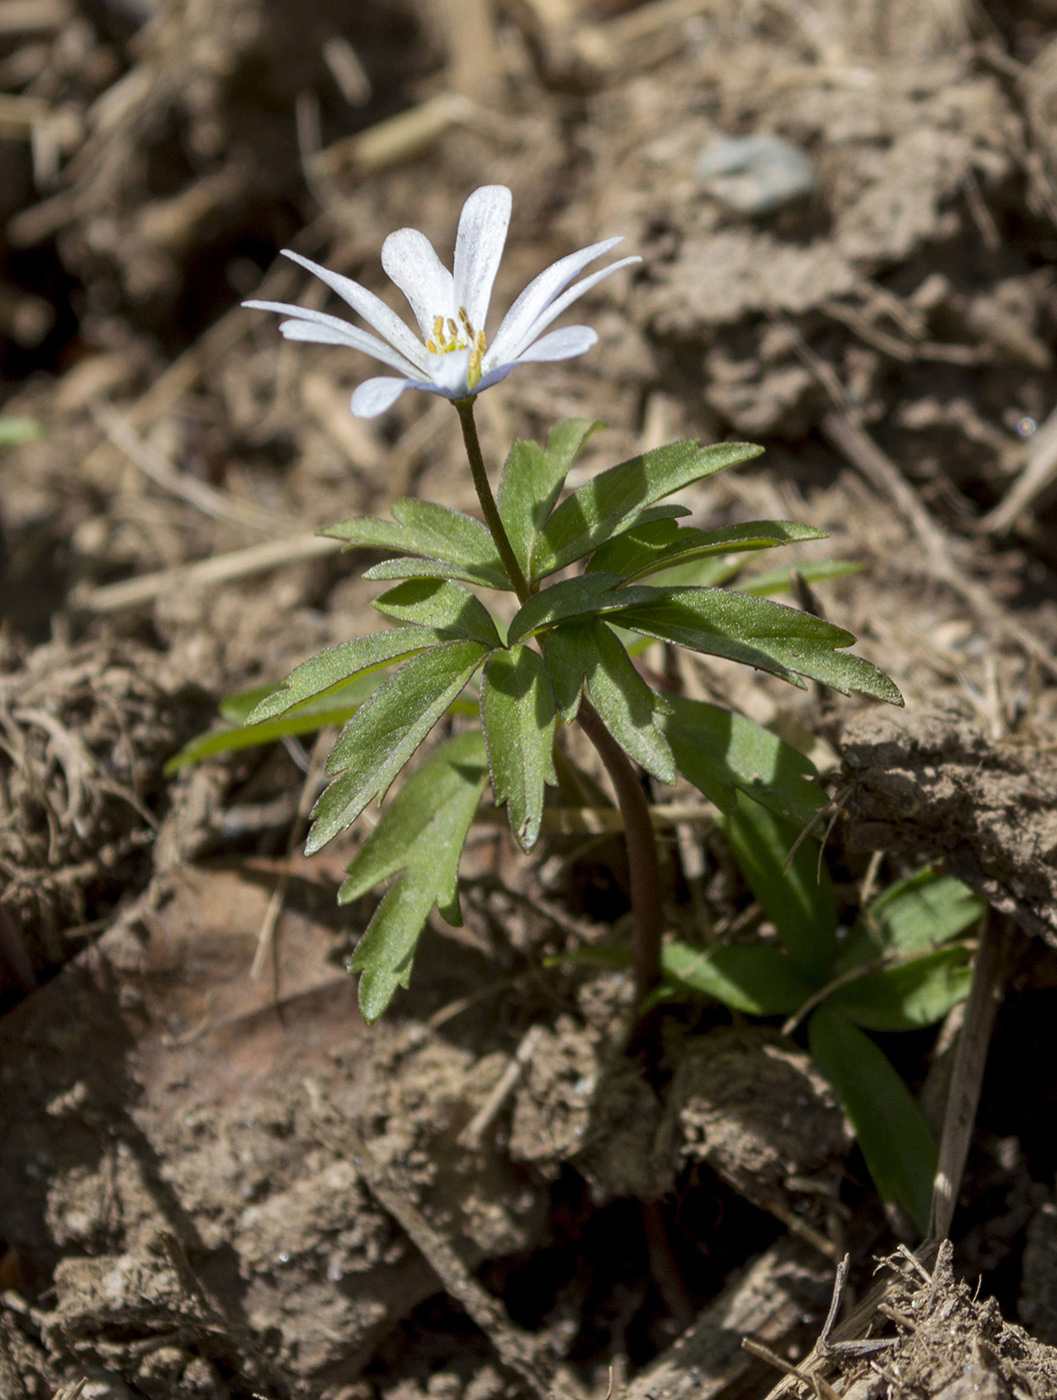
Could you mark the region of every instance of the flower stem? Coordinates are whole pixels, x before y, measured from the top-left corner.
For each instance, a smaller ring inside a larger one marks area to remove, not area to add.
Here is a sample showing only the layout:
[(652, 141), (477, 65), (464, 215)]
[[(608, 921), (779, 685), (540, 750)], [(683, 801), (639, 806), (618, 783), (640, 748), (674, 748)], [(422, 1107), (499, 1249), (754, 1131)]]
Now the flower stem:
[[(661, 886), (657, 848), (646, 796), (632, 764), (585, 697), (580, 704), (579, 719), (582, 728), (598, 752), (612, 780), (624, 825), (629, 867), (633, 921), (634, 967), (637, 1005), (641, 1006), (660, 981), (662, 921)], [(524, 603), (531, 592), (508, 537), (487, 476), (473, 414), (473, 397), (455, 400), (474, 484), (487, 526), (520, 602)]]
[(505, 529), (486, 472), (473, 414), (473, 397), (453, 401), (459, 414), (463, 436), (474, 484), (486, 523), (491, 533), (499, 555), (520, 602), (524, 603), (529, 596), (529, 587)]
[(580, 704), (579, 723), (599, 754), (612, 780), (624, 825), (629, 868), (633, 926), (634, 968), (636, 1004), (640, 1007), (660, 982), (662, 925), (661, 883), (656, 841), (646, 796), (634, 768), (597, 713), (585, 698)]

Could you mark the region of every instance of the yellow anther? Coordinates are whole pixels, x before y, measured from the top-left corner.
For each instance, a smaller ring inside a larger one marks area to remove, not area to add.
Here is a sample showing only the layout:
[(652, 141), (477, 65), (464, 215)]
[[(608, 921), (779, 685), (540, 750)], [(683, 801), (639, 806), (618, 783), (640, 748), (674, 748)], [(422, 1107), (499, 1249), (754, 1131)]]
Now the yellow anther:
[(452, 338), (457, 338), (458, 334), (458, 326), (454, 319), (448, 318), (447, 324)]
[(432, 339), (431, 339), (426, 342), (427, 351), (431, 354), (439, 354), (436, 342)]
[(435, 316), (433, 324), (433, 338), (438, 342), (443, 342), (444, 334), (444, 318), (440, 316)]
[(475, 339), (476, 353), (479, 357), (486, 349), (487, 343), (484, 331), (482, 330), (476, 333)]

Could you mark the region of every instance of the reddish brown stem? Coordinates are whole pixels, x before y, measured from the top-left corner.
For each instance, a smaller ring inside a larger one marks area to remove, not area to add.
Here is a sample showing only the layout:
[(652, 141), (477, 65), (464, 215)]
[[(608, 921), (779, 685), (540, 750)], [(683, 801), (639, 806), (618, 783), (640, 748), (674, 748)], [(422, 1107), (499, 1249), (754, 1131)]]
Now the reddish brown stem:
[(633, 765), (585, 698), (579, 709), (579, 724), (598, 752), (613, 783), (625, 830), (631, 891), (636, 1001), (639, 1008), (660, 982), (662, 925), (661, 884), (656, 841), (646, 796)]

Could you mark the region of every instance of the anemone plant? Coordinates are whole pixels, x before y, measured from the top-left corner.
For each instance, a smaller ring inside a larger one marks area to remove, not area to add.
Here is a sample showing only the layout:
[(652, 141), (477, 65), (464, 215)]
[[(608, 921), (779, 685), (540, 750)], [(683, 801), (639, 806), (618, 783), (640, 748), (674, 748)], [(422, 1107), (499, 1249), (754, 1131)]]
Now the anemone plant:
[[(487, 339), (488, 305), (509, 225), (511, 196), (503, 186), (487, 186), (474, 192), (463, 207), (451, 273), (421, 233), (405, 228), (385, 239), (381, 262), (413, 311), (422, 339), (384, 303), (356, 282), (289, 254), (325, 282), (379, 334), (373, 335), (342, 319), (294, 305), (254, 301), (247, 305), (286, 316), (279, 329), (287, 338), (358, 349), (398, 372), (361, 383), (351, 400), (353, 414), (377, 416), (410, 387), (447, 397), (457, 411), (483, 521), (437, 503), (407, 498), (392, 505), (392, 519), (351, 519), (321, 531), (348, 546), (392, 553), (364, 576), (393, 584), (373, 604), (395, 626), (341, 643), (301, 664), (245, 716), (246, 734), (279, 723), (310, 729), (338, 712), (347, 720), (325, 766), (331, 781), (314, 808), (307, 849), (315, 852), (354, 823), (372, 801), (380, 800), (437, 723), (474, 687), (479, 724), (441, 743), (403, 784), (351, 863), (339, 900), (349, 901), (391, 880), (353, 959), (363, 1015), (373, 1021), (410, 978), (416, 945), (434, 903), (448, 921), (459, 921), (458, 860), (479, 801), (489, 782), (497, 805), (506, 805), (513, 838), (528, 852), (540, 836), (546, 786), (558, 784), (555, 755), (564, 727), (577, 723), (595, 746), (612, 782), (626, 833), (633, 915), (636, 989), (641, 1005), (660, 980), (662, 920), (657, 850), (642, 773), (672, 784), (680, 773), (726, 812), (743, 792), (787, 820), (809, 825), (824, 800), (806, 759), (745, 718), (708, 704), (652, 690), (631, 657), (638, 642), (654, 640), (746, 664), (803, 688), (805, 679), (901, 705), (893, 682), (867, 661), (845, 652), (855, 637), (823, 620), (743, 589), (714, 586), (736, 574), (739, 555), (825, 536), (813, 528), (787, 521), (755, 521), (709, 530), (680, 525), (688, 509), (670, 500), (686, 487), (761, 453), (753, 444), (678, 441), (609, 468), (563, 495), (569, 470), (598, 422), (569, 418), (552, 429), (546, 445), (514, 440), (494, 494), (474, 424), (474, 400), (522, 364), (580, 356), (598, 341), (588, 326), (547, 329), (570, 305), (604, 278), (639, 260), (632, 256), (573, 280), (621, 240), (608, 239), (559, 260), (531, 281)], [(513, 593), (517, 609), (506, 626), (478, 594)], [(684, 581), (690, 564), (698, 565), (697, 582)], [(394, 668), (380, 684), (368, 676)]]

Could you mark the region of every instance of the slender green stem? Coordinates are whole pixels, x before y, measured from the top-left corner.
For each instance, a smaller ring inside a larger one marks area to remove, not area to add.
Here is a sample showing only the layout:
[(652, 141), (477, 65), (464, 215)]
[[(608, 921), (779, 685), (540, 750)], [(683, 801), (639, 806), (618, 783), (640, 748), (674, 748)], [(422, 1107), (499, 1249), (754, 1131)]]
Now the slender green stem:
[(520, 602), (524, 603), (529, 595), (529, 587), (505, 529), (486, 472), (473, 414), (473, 397), (454, 401), (460, 420), (473, 480), (482, 511), (501, 559)]
[(629, 869), (633, 925), (634, 969), (637, 1006), (641, 1006), (660, 981), (663, 922), (660, 873), (656, 841), (646, 796), (632, 764), (587, 700), (582, 699), (579, 712), (579, 723), (599, 754), (612, 780), (624, 825)]
[[(633, 919), (634, 965), (637, 1002), (640, 1006), (660, 982), (662, 921), (661, 886), (657, 848), (647, 801), (634, 767), (586, 699), (581, 702), (579, 717), (581, 726), (599, 754), (612, 780), (624, 824), (629, 866)], [(484, 518), (520, 602), (524, 603), (531, 592), (504, 526), (486, 472), (473, 414), (473, 397), (455, 400), (473, 480)]]

